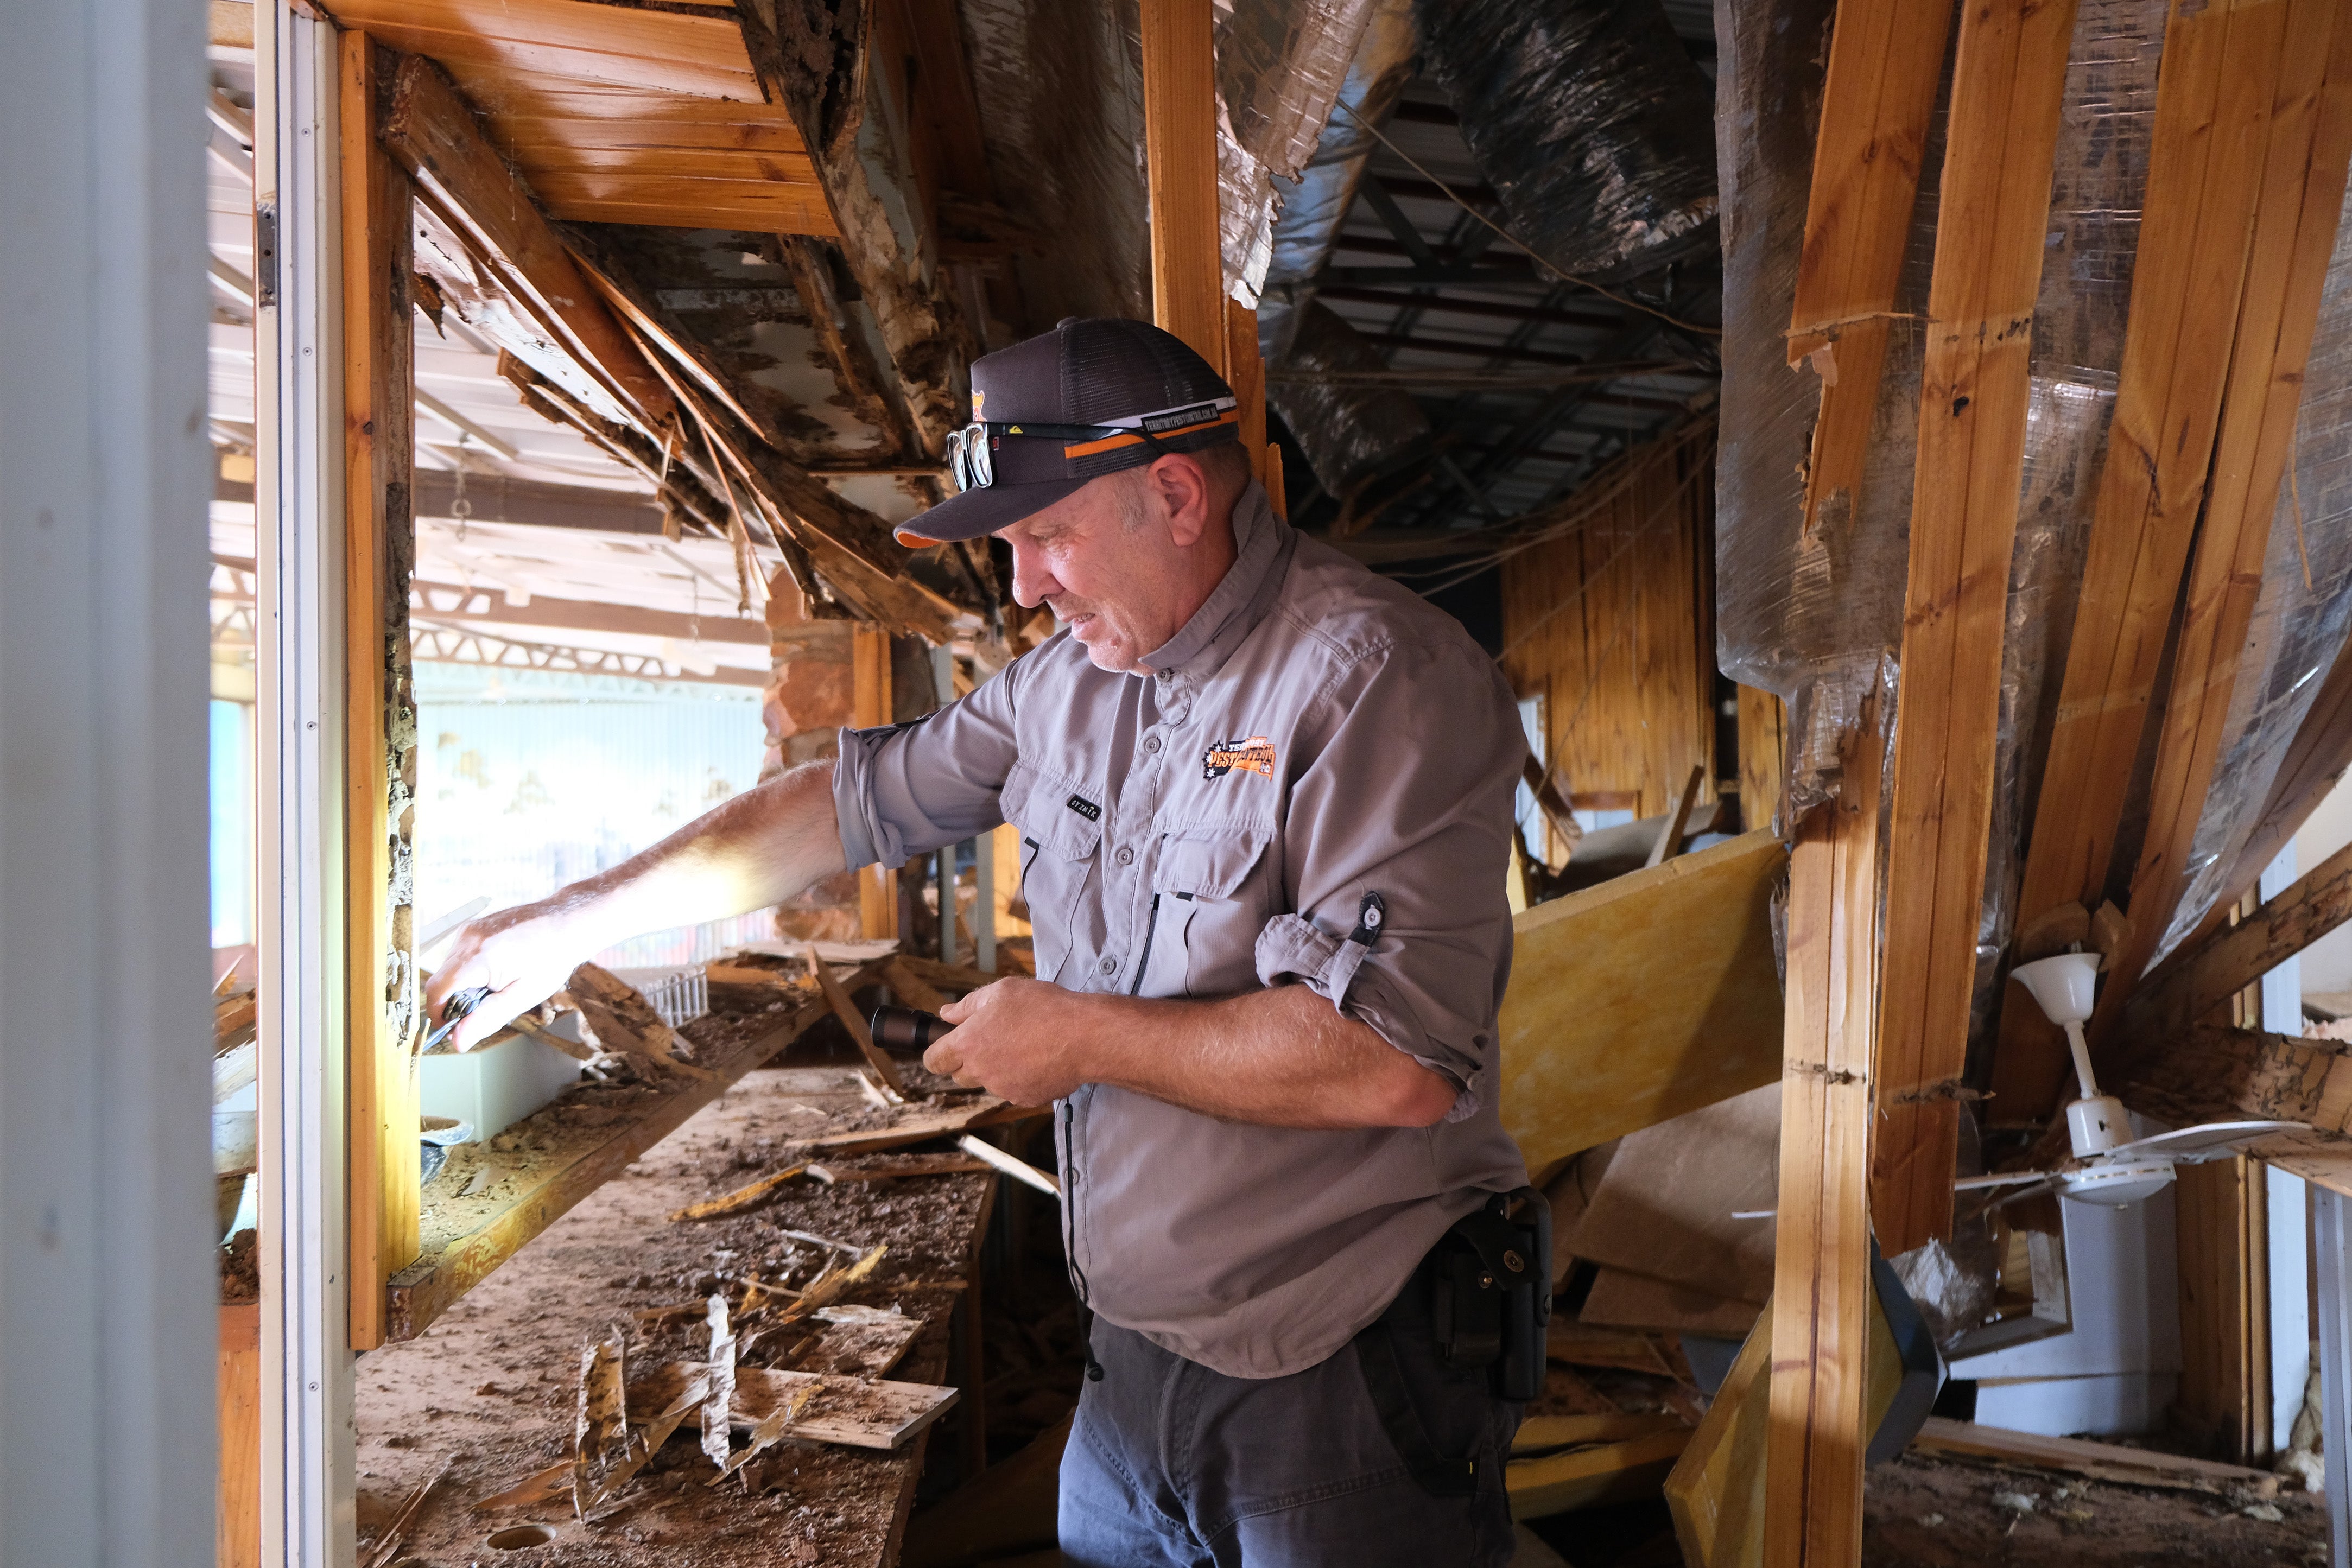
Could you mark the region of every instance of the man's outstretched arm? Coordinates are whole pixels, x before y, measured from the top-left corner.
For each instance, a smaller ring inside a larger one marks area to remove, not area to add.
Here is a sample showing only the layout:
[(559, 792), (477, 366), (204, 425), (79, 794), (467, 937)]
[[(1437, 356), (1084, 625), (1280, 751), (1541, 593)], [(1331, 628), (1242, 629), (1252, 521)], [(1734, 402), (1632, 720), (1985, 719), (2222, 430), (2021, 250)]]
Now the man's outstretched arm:
[(457, 1050), (475, 1044), (563, 986), (576, 966), (593, 953), (642, 933), (726, 917), (780, 903), (827, 875), (845, 869), (833, 797), (834, 763), (824, 760), (782, 774), (740, 794), (626, 861), (539, 901), (481, 917), (462, 929), (427, 988), (428, 1016), (437, 1022), (444, 999), (459, 991), (488, 985), (492, 994), (456, 1031)]
[(1443, 1119), (1459, 1092), (1454, 1082), (1397, 1049), (1368, 1024), (1345, 1016), (1306, 985), (1287, 985), (1213, 1000), (1160, 1000), (1071, 992), (1051, 984), (1019, 978), (1002, 980), (949, 1006), (943, 1015), (959, 1026), (927, 1052), (926, 1065), (1020, 1103), (1042, 1104), (1087, 1082), (1111, 1084), (1225, 1120), (1293, 1128), (1427, 1126)]

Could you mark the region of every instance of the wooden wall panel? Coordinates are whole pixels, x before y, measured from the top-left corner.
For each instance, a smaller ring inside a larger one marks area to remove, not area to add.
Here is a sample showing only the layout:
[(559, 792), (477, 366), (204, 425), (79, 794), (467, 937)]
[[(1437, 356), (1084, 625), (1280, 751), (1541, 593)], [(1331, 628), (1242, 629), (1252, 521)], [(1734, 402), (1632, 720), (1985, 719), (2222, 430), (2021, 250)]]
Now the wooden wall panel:
[(1507, 674), (1519, 695), (1543, 697), (1553, 778), (1576, 805), (1633, 810), (1637, 818), (1669, 812), (1695, 765), (1706, 772), (1706, 801), (1714, 796), (1714, 635), (1710, 580), (1713, 444), (1710, 432), (1678, 434), (1633, 454), (1587, 486), (1593, 501), (1549, 538), (1508, 559), (1501, 568)]

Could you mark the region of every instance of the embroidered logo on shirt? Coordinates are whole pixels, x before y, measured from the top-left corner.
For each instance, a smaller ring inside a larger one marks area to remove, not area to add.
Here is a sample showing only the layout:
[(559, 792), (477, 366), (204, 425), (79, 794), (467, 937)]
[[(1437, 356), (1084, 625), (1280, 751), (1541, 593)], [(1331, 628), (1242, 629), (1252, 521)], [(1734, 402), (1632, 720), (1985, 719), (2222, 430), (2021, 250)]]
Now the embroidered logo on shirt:
[(1223, 740), (1213, 743), (1203, 755), (1204, 779), (1215, 779), (1236, 768), (1257, 773), (1270, 779), (1274, 771), (1276, 749), (1269, 737), (1254, 736), (1244, 739)]
[(1074, 793), (1066, 802), (1067, 809), (1078, 813), (1090, 821), (1097, 821), (1101, 814), (1101, 807)]

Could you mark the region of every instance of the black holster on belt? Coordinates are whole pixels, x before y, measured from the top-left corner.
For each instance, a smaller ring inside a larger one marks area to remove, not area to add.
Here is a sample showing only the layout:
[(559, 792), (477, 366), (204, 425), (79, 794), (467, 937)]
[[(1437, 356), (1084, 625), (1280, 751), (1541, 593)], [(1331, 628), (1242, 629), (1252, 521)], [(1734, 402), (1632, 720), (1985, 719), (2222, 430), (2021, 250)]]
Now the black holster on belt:
[(1533, 1187), (1496, 1196), (1455, 1223), (1433, 1249), (1423, 1267), (1431, 1281), (1433, 1326), (1440, 1357), (1457, 1369), (1487, 1368), (1496, 1397), (1509, 1402), (1530, 1403), (1542, 1393), (1546, 1376), (1546, 1338), (1550, 1308), (1551, 1232), (1549, 1205)]

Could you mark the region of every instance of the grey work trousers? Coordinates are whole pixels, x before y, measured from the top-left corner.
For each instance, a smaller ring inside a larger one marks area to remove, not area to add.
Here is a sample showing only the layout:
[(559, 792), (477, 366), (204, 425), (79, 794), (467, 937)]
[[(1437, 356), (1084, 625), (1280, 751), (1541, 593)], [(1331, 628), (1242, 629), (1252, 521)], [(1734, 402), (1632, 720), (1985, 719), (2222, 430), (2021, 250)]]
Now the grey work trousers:
[[(1139, 1334), (1096, 1319), (1090, 1342), (1104, 1375), (1086, 1383), (1060, 1471), (1059, 1542), (1066, 1562), (1083, 1568), (1505, 1568), (1515, 1551), (1503, 1468), (1520, 1410), (1493, 1396), (1485, 1371), (1452, 1369), (1439, 1359), (1430, 1328), (1426, 1281), (1419, 1272), (1381, 1318), (1327, 1361), (1292, 1375), (1259, 1380), (1226, 1376), (1162, 1349)], [(1405, 1446), (1446, 1461), (1433, 1491), (1390, 1429), (1402, 1424)]]

